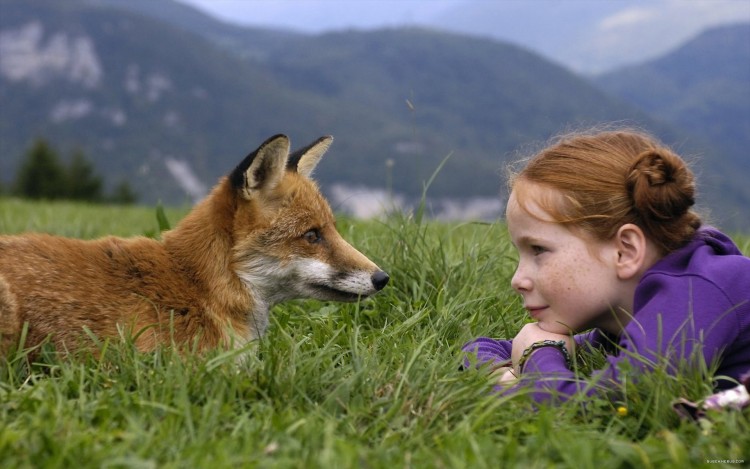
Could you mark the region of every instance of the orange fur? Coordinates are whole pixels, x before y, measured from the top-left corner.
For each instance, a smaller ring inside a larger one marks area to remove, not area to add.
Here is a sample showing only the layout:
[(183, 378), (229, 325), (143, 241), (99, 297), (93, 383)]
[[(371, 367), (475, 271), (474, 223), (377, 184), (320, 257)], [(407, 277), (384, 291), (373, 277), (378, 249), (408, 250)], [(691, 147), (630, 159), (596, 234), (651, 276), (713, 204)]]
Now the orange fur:
[(330, 138), (322, 139), (294, 156), (294, 167), (288, 168), (288, 138), (277, 135), (267, 141), (227, 177), (172, 230), (164, 233), (162, 241), (139, 237), (126, 239), (111, 237), (88, 241), (37, 234), (0, 237), (0, 352), (5, 352), (17, 343), (24, 323), (28, 324), (26, 347), (34, 346), (49, 337), (58, 350), (78, 349), (87, 340), (84, 327), (100, 338), (116, 338), (123, 333), (137, 337), (136, 344), (140, 350), (150, 350), (160, 344), (196, 345), (201, 350), (222, 346), (240, 345), (263, 334), (267, 323), (268, 308), (282, 300), (306, 297), (350, 301), (376, 292), (386, 284), (389, 277), (336, 233), (332, 212), (313, 181), (307, 177), (330, 143)]

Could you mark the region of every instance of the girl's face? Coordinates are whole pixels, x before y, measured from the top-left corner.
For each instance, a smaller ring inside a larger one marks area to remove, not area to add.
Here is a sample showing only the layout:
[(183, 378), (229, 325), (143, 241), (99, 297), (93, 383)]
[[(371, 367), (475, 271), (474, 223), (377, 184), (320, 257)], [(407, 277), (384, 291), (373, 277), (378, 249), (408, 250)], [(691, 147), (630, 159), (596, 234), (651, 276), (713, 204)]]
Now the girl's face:
[(573, 231), (558, 223), (551, 221), (549, 215), (533, 202), (539, 192), (552, 190), (533, 185), (523, 192), (531, 199), (526, 205), (527, 211), (517, 202), (515, 191), (510, 196), (506, 211), (506, 218), (511, 239), (519, 254), (519, 264), (510, 284), (523, 298), (524, 307), (543, 330), (560, 334), (566, 334), (596, 327), (618, 334), (623, 326), (621, 312), (632, 300), (632, 292), (627, 292), (618, 278), (614, 263), (618, 255), (615, 243), (597, 240), (583, 231)]

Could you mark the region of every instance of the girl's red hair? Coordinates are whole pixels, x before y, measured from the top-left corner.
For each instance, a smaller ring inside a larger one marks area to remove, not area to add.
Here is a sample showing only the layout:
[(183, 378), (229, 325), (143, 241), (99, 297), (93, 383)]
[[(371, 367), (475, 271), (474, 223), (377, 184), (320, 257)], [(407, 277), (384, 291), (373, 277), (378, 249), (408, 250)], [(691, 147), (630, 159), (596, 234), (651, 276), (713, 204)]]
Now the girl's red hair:
[(665, 253), (685, 245), (692, 237), (701, 224), (700, 217), (691, 209), (695, 202), (695, 180), (692, 172), (678, 155), (652, 137), (639, 131), (622, 131), (606, 131), (562, 137), (555, 143), (534, 156), (520, 172), (510, 176), (509, 185), (520, 205), (528, 211), (529, 194), (527, 190), (530, 183), (553, 189), (554, 196), (537, 197), (534, 201), (556, 222), (580, 228), (601, 240), (610, 239), (624, 223), (634, 223)]

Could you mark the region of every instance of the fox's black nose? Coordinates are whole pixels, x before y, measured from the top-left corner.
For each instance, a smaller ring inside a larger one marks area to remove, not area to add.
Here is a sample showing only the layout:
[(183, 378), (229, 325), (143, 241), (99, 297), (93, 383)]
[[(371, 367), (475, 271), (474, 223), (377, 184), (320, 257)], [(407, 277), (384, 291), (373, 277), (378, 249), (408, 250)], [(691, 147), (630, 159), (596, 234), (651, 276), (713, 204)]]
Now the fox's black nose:
[(389, 281), (389, 275), (385, 272), (379, 270), (372, 274), (371, 278), (373, 285), (378, 291), (383, 289), (387, 285)]

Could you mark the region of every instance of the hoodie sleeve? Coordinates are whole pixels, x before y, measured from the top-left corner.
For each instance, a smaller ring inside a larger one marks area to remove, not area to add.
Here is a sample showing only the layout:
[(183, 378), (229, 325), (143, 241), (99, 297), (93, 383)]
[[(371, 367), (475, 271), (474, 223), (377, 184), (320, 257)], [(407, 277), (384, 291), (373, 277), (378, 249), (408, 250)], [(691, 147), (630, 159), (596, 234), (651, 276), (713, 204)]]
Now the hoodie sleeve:
[[(467, 343), (461, 348), (464, 356), (462, 369), (470, 368), (472, 361), (469, 357), (474, 356), (473, 362), (478, 366), (488, 363), (494, 363), (493, 367), (510, 366), (512, 347), (512, 340), (501, 340), (484, 337), (480, 337)], [(578, 347), (584, 346), (597, 347), (604, 343), (603, 335), (597, 330), (593, 330), (588, 332), (576, 335), (574, 338)]]
[[(494, 387), (495, 391), (503, 395), (511, 395), (533, 383), (533, 397), (538, 402), (545, 401), (556, 395), (568, 396), (585, 389), (587, 383), (576, 380), (574, 373), (566, 367), (565, 360), (561, 352), (554, 348), (541, 348), (533, 353), (526, 363), (524, 377), (517, 384), (510, 387), (506, 385), (498, 385)], [(477, 367), (490, 363), (493, 369), (511, 365), (512, 340), (500, 340), (484, 337), (480, 337), (466, 344), (461, 348), (464, 355), (461, 369), (469, 369), (473, 362)], [(577, 347), (597, 348), (611, 346), (612, 340), (598, 330), (594, 329), (585, 333), (577, 334), (574, 338)], [(475, 357), (472, 361), (469, 356)]]
[[(473, 361), (479, 367), (490, 362), (494, 368), (510, 365), (512, 346), (512, 340), (498, 340), (485, 337), (480, 337), (466, 344), (461, 348), (464, 356), (462, 369), (467, 369), (471, 367)], [(470, 360), (469, 356), (474, 356), (475, 360)]]

